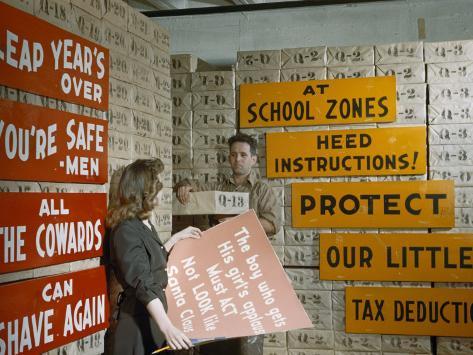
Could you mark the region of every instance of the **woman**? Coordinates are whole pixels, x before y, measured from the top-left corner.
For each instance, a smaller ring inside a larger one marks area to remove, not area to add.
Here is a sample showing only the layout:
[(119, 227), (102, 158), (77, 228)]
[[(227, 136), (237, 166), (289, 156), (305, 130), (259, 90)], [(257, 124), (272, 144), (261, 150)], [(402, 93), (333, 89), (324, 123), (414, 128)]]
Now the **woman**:
[(163, 163), (158, 159), (137, 160), (125, 168), (119, 182), (116, 201), (109, 209), (106, 222), (112, 229), (110, 240), (111, 246), (111, 264), (117, 278), (124, 290), (119, 297), (118, 321), (112, 340), (113, 354), (149, 354), (166, 342), (173, 349), (187, 349), (193, 345), (186, 335), (173, 325), (166, 314), (167, 306), (165, 294), (168, 279), (166, 265), (168, 254), (177, 241), (187, 238), (199, 238), (202, 232), (196, 227), (189, 227), (175, 234), (163, 245), (149, 220), (151, 213), (157, 202), (162, 185), (158, 176), (163, 170)]

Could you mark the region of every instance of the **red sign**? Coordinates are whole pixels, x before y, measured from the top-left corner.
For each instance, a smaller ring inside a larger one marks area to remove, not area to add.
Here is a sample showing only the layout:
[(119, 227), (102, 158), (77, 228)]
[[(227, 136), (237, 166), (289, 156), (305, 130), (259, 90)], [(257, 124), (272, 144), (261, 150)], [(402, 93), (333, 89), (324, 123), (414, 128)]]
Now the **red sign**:
[(17, 180), (63, 182), (92, 183), (107, 183), (108, 122), (104, 120), (94, 119), (83, 116), (5, 100), (0, 100), (0, 164), (2, 168), (0, 172), (0, 180)]
[(103, 266), (94, 269), (18, 282), (0, 286), (0, 353), (5, 354), (32, 353), (37, 354), (53, 349), (99, 331), (108, 327), (109, 310), (105, 270)]
[(0, 193), (0, 274), (45, 266), (101, 256), (105, 229), (104, 224), (104, 218), (106, 214), (106, 194), (92, 193)]
[(170, 256), (168, 263), (168, 285), (166, 292), (169, 308), (168, 313), (174, 325), (181, 329), (191, 338), (237, 337), (276, 332), (282, 332), (299, 328), (311, 327), (312, 324), (299, 301), (254, 211), (251, 210), (206, 231), (199, 240), (187, 239), (177, 244)]
[(107, 111), (109, 98), (109, 52), (106, 48), (50, 24), (36, 17), (0, 2), (0, 73), (0, 84), (34, 93), (67, 101)]

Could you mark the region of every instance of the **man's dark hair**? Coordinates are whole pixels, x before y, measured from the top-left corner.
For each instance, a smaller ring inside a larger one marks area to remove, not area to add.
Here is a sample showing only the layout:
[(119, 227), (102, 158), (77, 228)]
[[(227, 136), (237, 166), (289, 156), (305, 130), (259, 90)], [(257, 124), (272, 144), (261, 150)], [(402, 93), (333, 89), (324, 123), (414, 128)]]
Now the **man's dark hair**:
[(230, 150), (233, 144), (237, 142), (247, 143), (250, 147), (250, 151), (253, 156), (257, 154), (257, 144), (256, 140), (252, 137), (246, 134), (240, 132), (235, 135), (229, 138), (228, 142)]

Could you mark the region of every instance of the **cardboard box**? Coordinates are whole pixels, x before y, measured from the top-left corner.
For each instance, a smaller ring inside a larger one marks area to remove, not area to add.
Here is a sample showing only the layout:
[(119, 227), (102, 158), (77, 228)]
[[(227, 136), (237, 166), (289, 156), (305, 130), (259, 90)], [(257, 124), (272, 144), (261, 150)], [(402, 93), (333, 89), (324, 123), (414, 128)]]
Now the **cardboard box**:
[(128, 55), (132, 58), (146, 65), (151, 65), (153, 62), (153, 51), (152, 47), (150, 43), (133, 34), (129, 33), (130, 39), (131, 37), (130, 44), (128, 51)]
[(280, 228), (279, 232), (273, 235), (268, 236), (268, 239), (273, 246), (284, 246), (284, 233), (283, 228)]
[(155, 87), (153, 88), (154, 92), (155, 92), (164, 97), (170, 99), (172, 95), (171, 94), (171, 79), (169, 75), (165, 74), (162, 73), (158, 71), (153, 71), (154, 77), (154, 83)]
[(228, 177), (232, 175), (232, 171), (230, 167), (221, 167), (219, 168), (214, 168), (210, 169), (206, 168), (194, 168), (192, 171), (194, 178), (200, 182), (205, 183), (221, 183), (227, 179)]
[(429, 123), (434, 125), (439, 124), (465, 124), (473, 122), (473, 103), (466, 103), (444, 104), (437, 104), (428, 105), (428, 117)]
[(284, 266), (310, 266), (314, 267), (319, 265), (319, 251), (318, 247), (314, 246), (285, 246), (285, 255), (284, 259), (285, 261)]
[(214, 214), (227, 214), (234, 215), (243, 213), (249, 209), (249, 193), (235, 192), (209, 191), (204, 191), (200, 192), (191, 192), (190, 195), (188, 204), (184, 205), (179, 202), (174, 195), (172, 210), (174, 215), (191, 215)]
[(260, 51), (237, 51), (237, 57), (236, 70), (256, 70), (277, 69), (281, 68), (281, 50), (262, 50)]
[(191, 74), (174, 74), (171, 76), (172, 86), (172, 92), (190, 92), (191, 90)]
[(235, 92), (232, 90), (223, 90), (219, 91), (206, 91), (196, 92), (192, 93), (192, 110), (212, 110), (233, 109), (236, 107), (235, 98)]
[(172, 152), (172, 161), (173, 169), (191, 169), (193, 166), (192, 156), (193, 152), (192, 150), (183, 150), (173, 149)]
[(183, 111), (192, 110), (192, 93), (188, 92), (172, 92), (172, 107), (173, 111), (176, 110)]
[(172, 131), (173, 131), (171, 122), (169, 120), (165, 120), (158, 117), (157, 117), (155, 118), (154, 119), (154, 137), (158, 140), (163, 142), (170, 143), (172, 142)]
[(277, 348), (267, 347), (266, 344), (263, 348), (263, 355), (287, 355), (287, 349), (285, 348)]
[(236, 72), (235, 83), (237, 89), (239, 90), (241, 84), (250, 84), (263, 83), (280, 82), (280, 70), (240, 70)]
[(225, 110), (198, 110), (194, 111), (194, 115), (193, 128), (198, 129), (215, 129), (213, 128), (221, 129), (230, 128), (234, 129), (237, 125), (236, 109), (227, 109)]
[(214, 149), (207, 150), (199, 149), (193, 151), (194, 155), (194, 159), (193, 160), (194, 164), (194, 168), (201, 169), (217, 168), (226, 167), (230, 167), (228, 159), (228, 148), (224, 149), (220, 149), (216, 150)]
[(128, 33), (117, 25), (116, 22), (102, 21), (103, 31), (104, 35), (102, 45), (111, 50), (114, 50), (126, 56), (128, 55), (128, 51), (130, 47), (131, 38), (129, 33)]
[(73, 21), (73, 15), (72, 6), (69, 1), (63, 0), (51, 0), (46, 2), (42, 1), (34, 1), (34, 14), (35, 16), (44, 20), (49, 23), (53, 24), (65, 30), (70, 31)]
[(375, 66), (371, 65), (368, 66), (365, 65), (361, 66), (337, 66), (327, 67), (327, 79), (337, 79), (354, 78), (358, 78), (375, 77), (376, 73)]
[(473, 124), (448, 124), (442, 125), (429, 126), (428, 136), (430, 144), (471, 144), (473, 141)]
[(286, 268), (285, 270), (288, 276), (292, 283), (293, 288), (296, 290), (332, 290), (332, 281), (321, 281), (319, 278), (319, 270), (312, 268)]
[(158, 156), (155, 145), (153, 139), (131, 135), (132, 147), (132, 160), (141, 159), (150, 159)]
[(110, 77), (112, 77), (122, 81), (128, 82), (132, 82), (132, 76), (131, 61), (129, 57), (122, 53), (116, 50), (110, 49), (109, 53), (110, 61), (109, 73)]
[(105, 10), (104, 19), (112, 23), (121, 28), (127, 29), (127, 22), (129, 11), (133, 11), (127, 4), (120, 0), (105, 0)]
[(151, 64), (153, 68), (167, 76), (170, 76), (171, 64), (171, 58), (168, 52), (165, 51), (160, 48), (153, 45), (151, 47), (152, 53)]
[(332, 350), (334, 347), (334, 332), (327, 330), (296, 330), (288, 332), (288, 348), (307, 349), (321, 349)]
[(330, 310), (332, 309), (332, 299), (331, 297), (332, 291), (318, 290), (296, 290), (296, 294), (299, 300), (305, 309)]
[(473, 166), (473, 145), (431, 145), (429, 148), (429, 167), (438, 167), (447, 166), (451, 167), (460, 166)]
[(387, 76), (396, 76), (396, 84), (403, 84), (426, 83), (426, 78), (424, 64), (422, 63), (407, 63), (405, 64), (394, 64), (376, 65), (376, 76), (382, 77)]
[(413, 336), (391, 335), (381, 335), (381, 351), (398, 352), (402, 352), (420, 354), (431, 354), (431, 346), (430, 337), (424, 336)]
[(171, 56), (171, 73), (191, 73), (197, 70), (199, 65), (204, 61), (197, 57), (193, 55), (189, 54), (176, 54)]
[(332, 322), (332, 311), (330, 310), (316, 309), (306, 309), (306, 312), (311, 320), (313, 325), (313, 329), (322, 330), (331, 330), (333, 329)]
[(34, 11), (34, 0), (3, 0), (3, 2), (11, 6), (28, 13), (33, 15)]
[(133, 125), (132, 126), (132, 130), (126, 133), (131, 133), (135, 135), (144, 137), (153, 138), (155, 135), (155, 127), (154, 120), (155, 120), (154, 116), (146, 113), (134, 110), (132, 112), (133, 117), (132, 120)]
[(154, 110), (156, 106), (154, 98), (155, 98), (155, 93), (150, 90), (145, 89), (137, 86), (135, 86), (133, 91), (134, 95), (133, 100), (133, 104), (132, 108), (150, 114), (154, 114)]
[(459, 228), (473, 228), (473, 208), (470, 208), (466, 207), (468, 208), (455, 208), (455, 226)]
[(379, 127), (382, 127), (392, 125), (407, 125), (411, 124), (420, 125), (425, 125), (427, 120), (426, 103), (397, 103), (397, 116), (396, 120), (392, 123), (388, 124), (378, 124)]
[(441, 166), (437, 167), (430, 167), (429, 171), (431, 180), (451, 180), (455, 181), (455, 186), (473, 186), (473, 166), (451, 166), (453, 167), (445, 166)]
[(166, 212), (155, 209), (152, 213), (151, 218), (151, 222), (154, 226), (158, 232), (161, 239), (163, 241), (165, 240), (159, 232), (170, 232), (172, 229), (172, 212), (170, 211)]
[(191, 90), (195, 92), (197, 91), (228, 90), (235, 90), (235, 71), (208, 71), (206, 72), (196, 72), (191, 74)]
[(326, 46), (320, 46), (316, 47), (292, 48), (281, 49), (281, 68), (288, 69), (310, 68), (317, 67), (324, 67), (326, 63), (326, 53), (327, 49)]
[(171, 112), (173, 110), (172, 106), (172, 102), (171, 99), (165, 98), (160, 95), (154, 95), (155, 108), (155, 112), (154, 113), (157, 117), (165, 120), (171, 122), (172, 119)]
[(332, 311), (332, 321), (333, 329), (337, 331), (345, 331), (345, 312), (343, 311), (334, 311), (336, 310)]
[(424, 43), (424, 54), (426, 63), (441, 63), (463, 61), (473, 60), (473, 40), (464, 40), (462, 41), (452, 41)]
[(427, 97), (426, 93), (427, 89), (427, 84), (402, 84), (396, 85), (397, 99), (397, 103), (412, 103), (425, 104), (427, 101)]
[(455, 188), (455, 206), (458, 207), (463, 207), (472, 208), (473, 206), (473, 187), (459, 187)]
[(469, 61), (465, 62), (443, 63), (427, 64), (427, 82), (430, 84), (462, 83), (469, 83), (473, 82), (473, 61)]
[(335, 349), (345, 351), (377, 351), (381, 350), (381, 335), (371, 334), (350, 334), (343, 332), (339, 331), (335, 331)]
[(148, 42), (153, 42), (153, 34), (154, 26), (152, 20), (148, 17), (137, 11), (130, 9), (128, 17), (127, 28), (128, 32), (132, 33), (135, 35)]
[(473, 96), (473, 83), (463, 83), (459, 84), (435, 84), (429, 85), (429, 100), (430, 104), (446, 104), (463, 103), (470, 104)]
[(109, 79), (109, 104), (115, 104), (119, 106), (132, 108), (134, 103), (135, 88), (132, 84), (121, 81), (111, 77)]
[(314, 68), (309, 68), (287, 69), (282, 69), (280, 73), (280, 81), (283, 82), (306, 81), (311, 80), (323, 80), (327, 79), (327, 69), (324, 67), (316, 67)]
[(71, 25), (70, 30), (74, 33), (95, 43), (99, 44), (103, 43), (104, 29), (100, 20), (96, 17), (92, 15), (80, 8), (72, 5)]
[(193, 179), (192, 169), (173, 169), (172, 172), (172, 186), (176, 185), (179, 182), (185, 179)]
[(152, 21), (153, 27), (153, 43), (157, 44), (158, 47), (162, 50), (167, 53), (169, 53), (170, 45), (170, 38), (169, 31), (157, 23), (158, 22)]
[(226, 129), (194, 129), (192, 139), (192, 145), (194, 149), (223, 149), (228, 148), (228, 139), (236, 133), (235, 129), (228, 128)]
[(375, 45), (375, 64), (397, 64), (404, 63), (423, 62), (424, 56), (424, 49), (423, 42), (417, 41), (415, 42), (407, 42), (397, 43), (382, 45)]
[(327, 66), (346, 66), (369, 65), (374, 65), (374, 46), (345, 46), (343, 47), (327, 47)]
[(132, 144), (131, 139), (132, 137), (128, 134), (123, 133), (110, 130), (108, 132), (108, 156), (111, 157), (132, 160)]
[(173, 160), (172, 151), (172, 147), (169, 143), (156, 140), (154, 140), (154, 144), (156, 149), (156, 157), (162, 160), (162, 161), (166, 166), (167, 164), (171, 165)]
[(330, 229), (306, 229), (294, 228), (287, 226), (284, 228), (285, 234), (284, 239), (285, 237), (285, 245), (304, 246), (317, 246), (319, 242), (319, 233), (330, 233)]
[(280, 333), (273, 333), (265, 334), (264, 337), (264, 346), (266, 347), (279, 348), (286, 348), (287, 344), (287, 334), (286, 332), (282, 332)]
[(471, 354), (473, 347), (473, 338), (463, 338), (441, 337), (436, 337), (437, 345), (437, 350), (439, 355), (464, 355)]
[(190, 129), (181, 129), (177, 130), (173, 130), (173, 137), (172, 141), (173, 145), (173, 149), (184, 150), (191, 150), (193, 145), (192, 142), (192, 138), (193, 134), (196, 134)]
[(192, 129), (193, 121), (193, 111), (191, 111), (185, 110), (187, 111), (174, 110), (172, 114), (172, 129)]

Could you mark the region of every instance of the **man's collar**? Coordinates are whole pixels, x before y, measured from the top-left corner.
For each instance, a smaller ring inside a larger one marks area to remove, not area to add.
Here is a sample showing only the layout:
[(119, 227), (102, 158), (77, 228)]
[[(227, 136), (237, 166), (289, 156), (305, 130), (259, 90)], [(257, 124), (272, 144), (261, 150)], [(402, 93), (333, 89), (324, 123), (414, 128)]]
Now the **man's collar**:
[[(254, 169), (251, 169), (251, 170), (248, 176), (247, 181), (248, 182), (249, 182), (251, 186), (254, 186), (258, 179), (256, 172), (255, 173)], [(230, 182), (236, 186), (237, 186), (236, 182), (235, 181), (234, 176), (233, 174), (230, 178)]]

